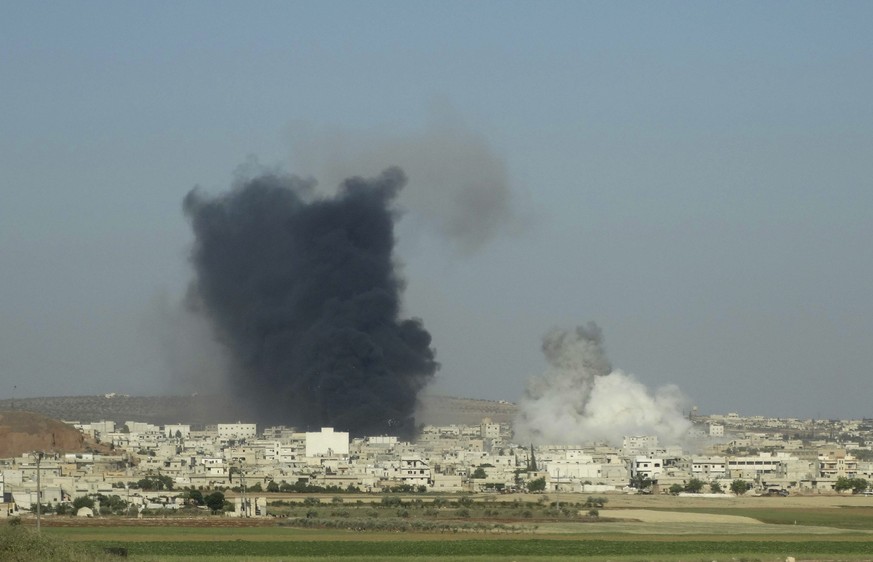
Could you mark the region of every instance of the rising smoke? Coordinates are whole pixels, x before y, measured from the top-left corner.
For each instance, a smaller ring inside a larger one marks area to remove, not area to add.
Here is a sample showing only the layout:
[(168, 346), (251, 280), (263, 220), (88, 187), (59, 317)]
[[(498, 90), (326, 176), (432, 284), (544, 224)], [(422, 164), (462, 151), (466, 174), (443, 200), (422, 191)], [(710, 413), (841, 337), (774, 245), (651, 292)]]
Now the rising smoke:
[(526, 394), (519, 404), (519, 413), (515, 422), (516, 437), (521, 441), (542, 444), (574, 444), (584, 442), (603, 441), (619, 446), (624, 435), (657, 435), (664, 444), (678, 444), (692, 426), (682, 413), (683, 396), (676, 386), (662, 387), (653, 394), (631, 375), (612, 368), (604, 350), (602, 334), (597, 325), (590, 323), (572, 330), (553, 330), (544, 337), (542, 348), (550, 367), (545, 374), (530, 381)]
[(521, 215), (513, 193), (506, 163), (492, 148), (484, 136), (467, 128), (450, 108), (431, 115), (430, 123), (423, 129), (393, 136), (369, 131), (365, 134), (349, 130), (316, 130), (300, 127), (291, 132), (293, 169), (324, 180), (325, 185), (332, 185), (354, 173), (376, 173), (388, 162), (395, 162), (414, 178), (414, 185), (404, 192), (403, 204), (421, 231), (428, 229), (435, 232), (458, 255), (471, 256), (498, 236), (523, 230), (530, 219)]
[(184, 208), (194, 230), (195, 242), (191, 258), (196, 274), (190, 293), (210, 320), (218, 340), (226, 347), (233, 361), (229, 385), (259, 423), (290, 424), (311, 428), (330, 426), (358, 435), (389, 434), (408, 436), (414, 431), (413, 415), (417, 394), (438, 370), (429, 334), (418, 319), (400, 319), (400, 296), (404, 284), (396, 272), (392, 255), (395, 241), (393, 201), (406, 182), (402, 170), (392, 167), (373, 179), (352, 178), (344, 181), (335, 196), (316, 195), (313, 182), (293, 176), (272, 173), (241, 182), (227, 194), (211, 199), (194, 190), (185, 197)]

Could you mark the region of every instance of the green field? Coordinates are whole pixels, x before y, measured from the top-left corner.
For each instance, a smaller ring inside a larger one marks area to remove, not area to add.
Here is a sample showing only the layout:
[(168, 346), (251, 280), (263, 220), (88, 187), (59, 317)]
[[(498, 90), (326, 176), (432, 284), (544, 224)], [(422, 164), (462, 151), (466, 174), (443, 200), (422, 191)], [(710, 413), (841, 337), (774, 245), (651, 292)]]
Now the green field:
[[(123, 543), (132, 556), (158, 556), (213, 557), (217, 556), (260, 557), (370, 557), (374, 559), (397, 558), (494, 557), (521, 557), (582, 558), (668, 556), (719, 556), (762, 555), (784, 558), (793, 555), (847, 555), (873, 557), (873, 542), (819, 541), (785, 542), (763, 541), (645, 541), (557, 540), (539, 539), (517, 540), (483, 540), (470, 541), (435, 540), (415, 541), (366, 540), (362, 541), (254, 541), (168, 542), (160, 541)], [(105, 542), (98, 546), (114, 546), (119, 543)]]
[(325, 559), (343, 560), (347, 562), (408, 559), (458, 561), (467, 560), (524, 560), (532, 562), (543, 560), (660, 560), (776, 561), (791, 556), (804, 560), (873, 560), (873, 535), (851, 533), (830, 535), (812, 540), (802, 534), (790, 535), (761, 535), (734, 540), (730, 537), (693, 537), (668, 535), (624, 535), (608, 534), (606, 539), (595, 535), (507, 535), (496, 537), (472, 533), (438, 534), (357, 533), (349, 531), (297, 529), (270, 527), (227, 529), (213, 528), (155, 527), (69, 527), (44, 529), (47, 534), (101, 549), (105, 547), (125, 547), (132, 561), (202, 562), (216, 560), (255, 560), (259, 562)]
[(659, 511), (732, 515), (750, 517), (767, 524), (830, 527), (841, 529), (873, 530), (873, 507), (853, 507), (847, 507), (820, 509), (798, 508), (687, 508), (678, 509), (654, 508)]
[[(689, 561), (774, 562), (793, 557), (799, 560), (873, 560), (873, 505), (842, 506), (831, 503), (769, 505), (746, 499), (739, 505), (677, 505), (673, 499), (615, 498), (616, 508), (609, 513), (667, 512), (689, 514), (688, 522), (674, 523), (591, 517), (581, 503), (557, 506), (547, 501), (505, 503), (477, 502), (463, 506), (447, 504), (440, 508), (411, 501), (398, 506), (390, 501), (380, 505), (335, 501), (331, 504), (283, 505), (289, 517), (262, 521), (259, 525), (218, 517), (194, 519), (172, 518), (136, 521), (107, 518), (80, 522), (70, 518), (48, 521), (42, 535), (77, 549), (86, 548), (98, 553), (109, 547), (126, 548), (130, 560), (141, 562), (221, 562), (242, 561), (261, 562), (329, 560), (356, 562), (411, 559), (456, 562), (511, 560), (534, 562), (582, 560), (594, 562), (616, 561), (627, 562), (685, 560)], [(695, 514), (744, 516), (751, 519), (745, 522), (721, 523), (695, 518)], [(353, 527), (369, 522), (388, 525), (363, 531)], [(318, 511), (318, 518), (301, 517), (306, 511)], [(442, 525), (422, 529), (418, 523)], [(19, 558), (28, 562), (46, 558)], [(97, 556), (101, 562), (113, 559)]]

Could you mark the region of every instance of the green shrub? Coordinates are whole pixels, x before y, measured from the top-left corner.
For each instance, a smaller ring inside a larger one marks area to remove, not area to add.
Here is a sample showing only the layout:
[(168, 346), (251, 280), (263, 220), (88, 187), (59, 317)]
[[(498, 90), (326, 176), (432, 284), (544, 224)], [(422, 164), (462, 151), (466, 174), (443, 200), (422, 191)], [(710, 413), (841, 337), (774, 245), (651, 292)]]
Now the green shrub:
[(105, 553), (94, 550), (84, 545), (66, 542), (50, 535), (36, 532), (29, 528), (15, 525), (0, 528), (0, 560), (7, 562), (41, 562), (45, 561), (60, 562), (99, 562), (111, 560)]
[(397, 496), (384, 496), (381, 500), (381, 505), (384, 507), (401, 507), (403, 504), (401, 498)]

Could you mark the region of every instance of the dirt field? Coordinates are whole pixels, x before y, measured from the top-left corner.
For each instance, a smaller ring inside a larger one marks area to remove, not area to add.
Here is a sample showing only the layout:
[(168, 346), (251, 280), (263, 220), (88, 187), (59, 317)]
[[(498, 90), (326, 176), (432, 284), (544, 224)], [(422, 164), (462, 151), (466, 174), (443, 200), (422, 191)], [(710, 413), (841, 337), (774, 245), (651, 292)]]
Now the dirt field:
[[(873, 497), (832, 495), (793, 495), (786, 497), (773, 497), (735, 496), (727, 494), (720, 498), (661, 495), (639, 495), (610, 494), (602, 496), (608, 498), (607, 509), (670, 509), (714, 507), (721, 508), (815, 508), (820, 509), (846, 507), (873, 507)], [(553, 502), (556, 498), (566, 501), (579, 501), (571, 499), (588, 496), (576, 494), (558, 494), (557, 497), (554, 493), (549, 496)]]
[(723, 523), (757, 525), (762, 525), (759, 521), (749, 517), (729, 515), (663, 511), (636, 509), (600, 510), (600, 516), (605, 518), (640, 521), (646, 523)]

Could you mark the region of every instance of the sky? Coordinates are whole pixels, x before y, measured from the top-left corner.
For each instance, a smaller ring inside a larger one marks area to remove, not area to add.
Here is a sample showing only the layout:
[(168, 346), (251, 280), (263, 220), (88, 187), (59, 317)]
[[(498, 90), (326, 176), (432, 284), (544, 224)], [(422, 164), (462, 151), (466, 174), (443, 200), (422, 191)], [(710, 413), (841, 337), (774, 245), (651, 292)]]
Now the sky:
[[(595, 322), (601, 327), (610, 361), (653, 389), (673, 383), (703, 412), (822, 418), (873, 417), (873, 242), (873, 44), (868, 37), (873, 5), (865, 2), (291, 2), (0, 2), (0, 397), (110, 393), (157, 394), (177, 391), (160, 318), (181, 299), (193, 274), (188, 258), (193, 237), (181, 201), (193, 187), (220, 194), (253, 165), (316, 177), (329, 194), (344, 173), (372, 175), (388, 165), (408, 163), (409, 184), (399, 198), (396, 258), (407, 284), (403, 314), (423, 318), (442, 366), (430, 393), (517, 401), (530, 377), (546, 370), (540, 342), (548, 330)], [(481, 205), (461, 206), (467, 177), (498, 194)], [(459, 236), (455, 221), (483, 217)]]

